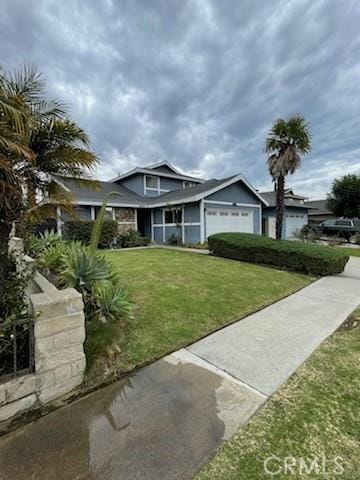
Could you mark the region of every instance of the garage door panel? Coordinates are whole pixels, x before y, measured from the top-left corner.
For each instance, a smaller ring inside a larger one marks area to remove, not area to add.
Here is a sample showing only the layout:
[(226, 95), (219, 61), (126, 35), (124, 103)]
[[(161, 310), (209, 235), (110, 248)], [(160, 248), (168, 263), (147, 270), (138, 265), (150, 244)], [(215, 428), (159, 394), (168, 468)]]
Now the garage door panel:
[(301, 229), (308, 222), (306, 214), (286, 214), (286, 238), (291, 238), (295, 237), (297, 231)]
[(253, 212), (239, 209), (231, 209), (209, 208), (206, 212), (206, 232), (207, 236), (217, 233), (230, 232), (234, 232), (253, 233)]

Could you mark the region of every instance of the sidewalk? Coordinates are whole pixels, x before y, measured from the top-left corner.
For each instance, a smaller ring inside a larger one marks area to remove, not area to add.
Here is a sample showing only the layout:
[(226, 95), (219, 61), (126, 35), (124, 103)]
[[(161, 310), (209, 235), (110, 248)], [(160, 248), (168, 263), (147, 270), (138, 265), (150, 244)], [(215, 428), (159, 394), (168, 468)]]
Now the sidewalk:
[(222, 442), (248, 421), (255, 412), (331, 333), (335, 331), (360, 302), (360, 258), (351, 258), (343, 275), (323, 278), (295, 294), (211, 335), (187, 348), (174, 353), (124, 380), (117, 382), (0, 439), (0, 479), (72, 479), (180, 480), (190, 479), (203, 463), (211, 457)]

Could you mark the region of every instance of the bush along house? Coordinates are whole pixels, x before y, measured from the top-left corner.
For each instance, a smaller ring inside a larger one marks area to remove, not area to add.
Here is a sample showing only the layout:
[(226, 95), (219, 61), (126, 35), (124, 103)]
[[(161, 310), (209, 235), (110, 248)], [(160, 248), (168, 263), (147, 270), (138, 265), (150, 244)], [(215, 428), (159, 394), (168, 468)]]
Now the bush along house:
[[(119, 235), (131, 229), (138, 230), (143, 236), (147, 236), (155, 243), (166, 243), (175, 236), (181, 243), (190, 244), (203, 243), (210, 234), (225, 232), (242, 232), (262, 234), (262, 211), (269, 204), (245, 178), (242, 174), (235, 175), (221, 179), (204, 180), (182, 174), (167, 161), (142, 168), (138, 167), (107, 182), (98, 182), (98, 189), (92, 188), (89, 182), (85, 186), (80, 185), (68, 178), (57, 179), (62, 187), (72, 194), (75, 204), (75, 209), (81, 220), (95, 220), (104, 199), (111, 192), (117, 193), (108, 199), (106, 217), (117, 221)], [(57, 207), (57, 230), (61, 234), (68, 216)]]

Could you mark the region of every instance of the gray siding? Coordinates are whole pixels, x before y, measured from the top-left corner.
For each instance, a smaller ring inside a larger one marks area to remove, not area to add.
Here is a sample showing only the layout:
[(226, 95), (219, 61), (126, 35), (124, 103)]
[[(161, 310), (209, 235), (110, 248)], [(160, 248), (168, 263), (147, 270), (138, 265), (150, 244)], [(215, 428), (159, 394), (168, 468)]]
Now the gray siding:
[(146, 196), (149, 197), (155, 197), (159, 196), (158, 191), (154, 190), (148, 190), (147, 188), (146, 192)]
[(163, 228), (161, 227), (154, 227), (154, 242), (157, 243), (162, 243), (163, 237)]
[(194, 203), (192, 204), (186, 204), (184, 210), (184, 219), (185, 223), (195, 223), (200, 222), (200, 210), (199, 203)]
[(167, 243), (167, 242), (172, 235), (175, 235), (181, 238), (182, 236), (182, 231), (181, 227), (175, 227), (177, 226), (171, 227), (166, 226), (165, 229), (165, 243)]
[(123, 185), (130, 190), (140, 195), (144, 196), (144, 181), (143, 174), (136, 174), (132, 176), (118, 182), (116, 183), (119, 183)]
[(165, 165), (157, 167), (150, 169), (154, 171), (154, 172), (158, 171), (164, 173), (172, 174), (173, 175), (177, 173), (175, 172), (171, 169)]
[(153, 210), (154, 224), (162, 224), (163, 219), (162, 214), (162, 209), (155, 209)]
[(174, 179), (170, 178), (160, 177), (160, 189), (163, 190), (167, 190), (171, 191), (181, 189), (183, 188), (183, 182), (182, 180)]
[(240, 181), (223, 189), (205, 198), (208, 200), (228, 202), (245, 203), (258, 205), (261, 201)]
[(200, 243), (200, 226), (185, 226), (185, 243), (188, 244), (195, 244)]

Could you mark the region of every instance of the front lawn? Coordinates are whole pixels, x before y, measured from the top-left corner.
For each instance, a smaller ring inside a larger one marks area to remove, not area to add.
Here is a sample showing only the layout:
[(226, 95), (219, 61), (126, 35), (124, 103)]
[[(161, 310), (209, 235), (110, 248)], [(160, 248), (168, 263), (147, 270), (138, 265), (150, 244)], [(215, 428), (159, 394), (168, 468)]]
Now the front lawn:
[(127, 321), (121, 345), (121, 370), (126, 371), (154, 360), (168, 353), (191, 343), (213, 331), (269, 304), (309, 284), (313, 280), (307, 276), (240, 262), (194, 253), (167, 250), (160, 249), (116, 251), (107, 252), (106, 256), (116, 267), (135, 307), (134, 318)]
[[(353, 480), (359, 478), (360, 466), (360, 376), (359, 372), (360, 350), (360, 309), (349, 319), (348, 328), (337, 332), (322, 345), (285, 385), (271, 399), (250, 422), (222, 447), (216, 457), (202, 471), (195, 480), (230, 480), (304, 478), (314, 479), (319, 478)], [(293, 473), (284, 471), (286, 457), (295, 457), (296, 464)], [(301, 459), (305, 459), (308, 469), (317, 456), (318, 473), (314, 470), (306, 474), (305, 467), (300, 467)], [(268, 472), (279, 473), (273, 476), (264, 472), (264, 460), (273, 456), (267, 463)], [(342, 457), (335, 460), (340, 464), (339, 475), (334, 475), (335, 457)], [(324, 467), (329, 474), (324, 474)]]
[(355, 256), (360, 257), (360, 248), (342, 247), (330, 247), (335, 249), (341, 253), (343, 253), (350, 256)]

